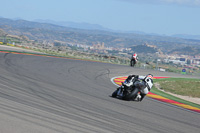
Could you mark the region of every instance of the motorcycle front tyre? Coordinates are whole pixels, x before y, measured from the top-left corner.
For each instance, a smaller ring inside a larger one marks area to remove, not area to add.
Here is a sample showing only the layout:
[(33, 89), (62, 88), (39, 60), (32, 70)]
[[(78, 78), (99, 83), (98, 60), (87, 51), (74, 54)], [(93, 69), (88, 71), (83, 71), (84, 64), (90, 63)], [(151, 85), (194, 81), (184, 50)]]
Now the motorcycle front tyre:
[(118, 89), (117, 89), (112, 93), (112, 97), (116, 97), (118, 92)]
[(135, 64), (135, 60), (132, 59), (131, 61), (131, 65), (133, 68)]
[(133, 68), (135, 66), (136, 62), (137, 61), (133, 60)]
[(133, 100), (136, 98), (139, 91), (138, 87), (137, 89), (136, 87), (131, 93), (127, 94), (122, 98), (125, 100), (130, 100), (128, 101)]
[(132, 59), (130, 62), (130, 66), (132, 66)]

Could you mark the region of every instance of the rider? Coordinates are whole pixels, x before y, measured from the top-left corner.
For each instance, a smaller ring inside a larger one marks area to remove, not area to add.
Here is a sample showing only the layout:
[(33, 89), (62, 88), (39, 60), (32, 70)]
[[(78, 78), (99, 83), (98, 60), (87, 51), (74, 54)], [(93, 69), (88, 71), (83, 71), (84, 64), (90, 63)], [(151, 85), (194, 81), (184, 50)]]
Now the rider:
[(137, 53), (133, 53), (131, 58), (134, 59), (135, 59), (136, 63), (138, 59)]
[(124, 84), (126, 84), (126, 86), (130, 86), (133, 85), (134, 87), (138, 87), (140, 90), (140, 95), (139, 92), (136, 98), (138, 101), (142, 101), (143, 99), (148, 93), (151, 89), (153, 85), (153, 75), (151, 74), (146, 75), (145, 77), (141, 76), (143, 77), (137, 75), (133, 75), (127, 76), (129, 77), (125, 80)]

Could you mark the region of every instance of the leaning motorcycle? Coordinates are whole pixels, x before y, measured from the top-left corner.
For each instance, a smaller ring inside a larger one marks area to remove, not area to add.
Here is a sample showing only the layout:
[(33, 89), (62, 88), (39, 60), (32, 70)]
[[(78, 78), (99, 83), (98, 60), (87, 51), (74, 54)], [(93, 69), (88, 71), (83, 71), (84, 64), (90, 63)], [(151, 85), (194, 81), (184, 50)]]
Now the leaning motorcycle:
[(134, 86), (126, 86), (122, 81), (122, 85), (115, 90), (112, 94), (112, 98), (113, 97), (121, 99), (130, 101), (131, 100), (135, 100), (137, 97), (139, 92), (139, 88), (138, 88)]

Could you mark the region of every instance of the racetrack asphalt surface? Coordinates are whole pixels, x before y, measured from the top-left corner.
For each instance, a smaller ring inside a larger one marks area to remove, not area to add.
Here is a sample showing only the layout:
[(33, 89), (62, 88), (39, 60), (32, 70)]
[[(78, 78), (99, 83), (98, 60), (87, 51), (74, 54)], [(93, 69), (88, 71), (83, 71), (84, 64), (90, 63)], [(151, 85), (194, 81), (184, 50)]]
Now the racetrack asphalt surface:
[(185, 75), (134, 68), (127, 66), (104, 63), (77, 60), (38, 56), (4, 53), (0, 53), (0, 132), (3, 133), (84, 133), (199, 133), (200, 125), (200, 117), (199, 113), (192, 112), (172, 105), (157, 101), (147, 97), (141, 102), (131, 101), (125, 101), (110, 97), (112, 93), (117, 87), (111, 82), (111, 78), (118, 76), (126, 76), (130, 74), (144, 75), (151, 73), (155, 76), (182, 77), (194, 77)]

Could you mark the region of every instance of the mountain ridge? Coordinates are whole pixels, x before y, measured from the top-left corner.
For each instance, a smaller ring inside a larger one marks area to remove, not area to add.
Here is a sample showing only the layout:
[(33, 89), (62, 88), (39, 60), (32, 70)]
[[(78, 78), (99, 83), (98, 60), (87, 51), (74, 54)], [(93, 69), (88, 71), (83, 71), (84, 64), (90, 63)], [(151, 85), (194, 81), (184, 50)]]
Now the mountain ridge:
[(160, 49), (166, 53), (171, 51), (174, 49), (180, 49), (187, 46), (198, 47), (200, 47), (200, 40), (186, 39), (174, 37), (167, 36), (149, 35), (144, 34), (128, 33), (123, 33), (107, 31), (99, 30), (94, 30), (80, 29), (68, 27), (52, 24), (42, 23), (24, 20), (13, 20), (4, 18), (0, 18), (0, 28), (4, 30), (6, 32), (10, 34), (19, 35), (23, 35), (28, 37), (33, 40), (54, 42), (55, 40), (59, 40), (68, 43), (81, 44), (90, 45), (97, 44), (100, 42), (104, 42), (106, 47), (131, 47), (137, 45), (141, 45), (147, 43), (150, 45), (155, 45), (160, 48)]
[(200, 40), (200, 35), (181, 34), (166, 35), (162, 34), (154, 33), (148, 33), (140, 31), (129, 31), (115, 30), (107, 28), (104, 27), (98, 24), (92, 24), (84, 22), (78, 23), (79, 22), (65, 21), (54, 21), (49, 19), (45, 20), (41, 19), (37, 19), (32, 21), (35, 21), (33, 22), (46, 23), (53, 24), (61, 26), (74, 28), (90, 30), (100, 30), (114, 32), (128, 33), (132, 33), (146, 35), (164, 36), (175, 37), (186, 39), (189, 39)]

